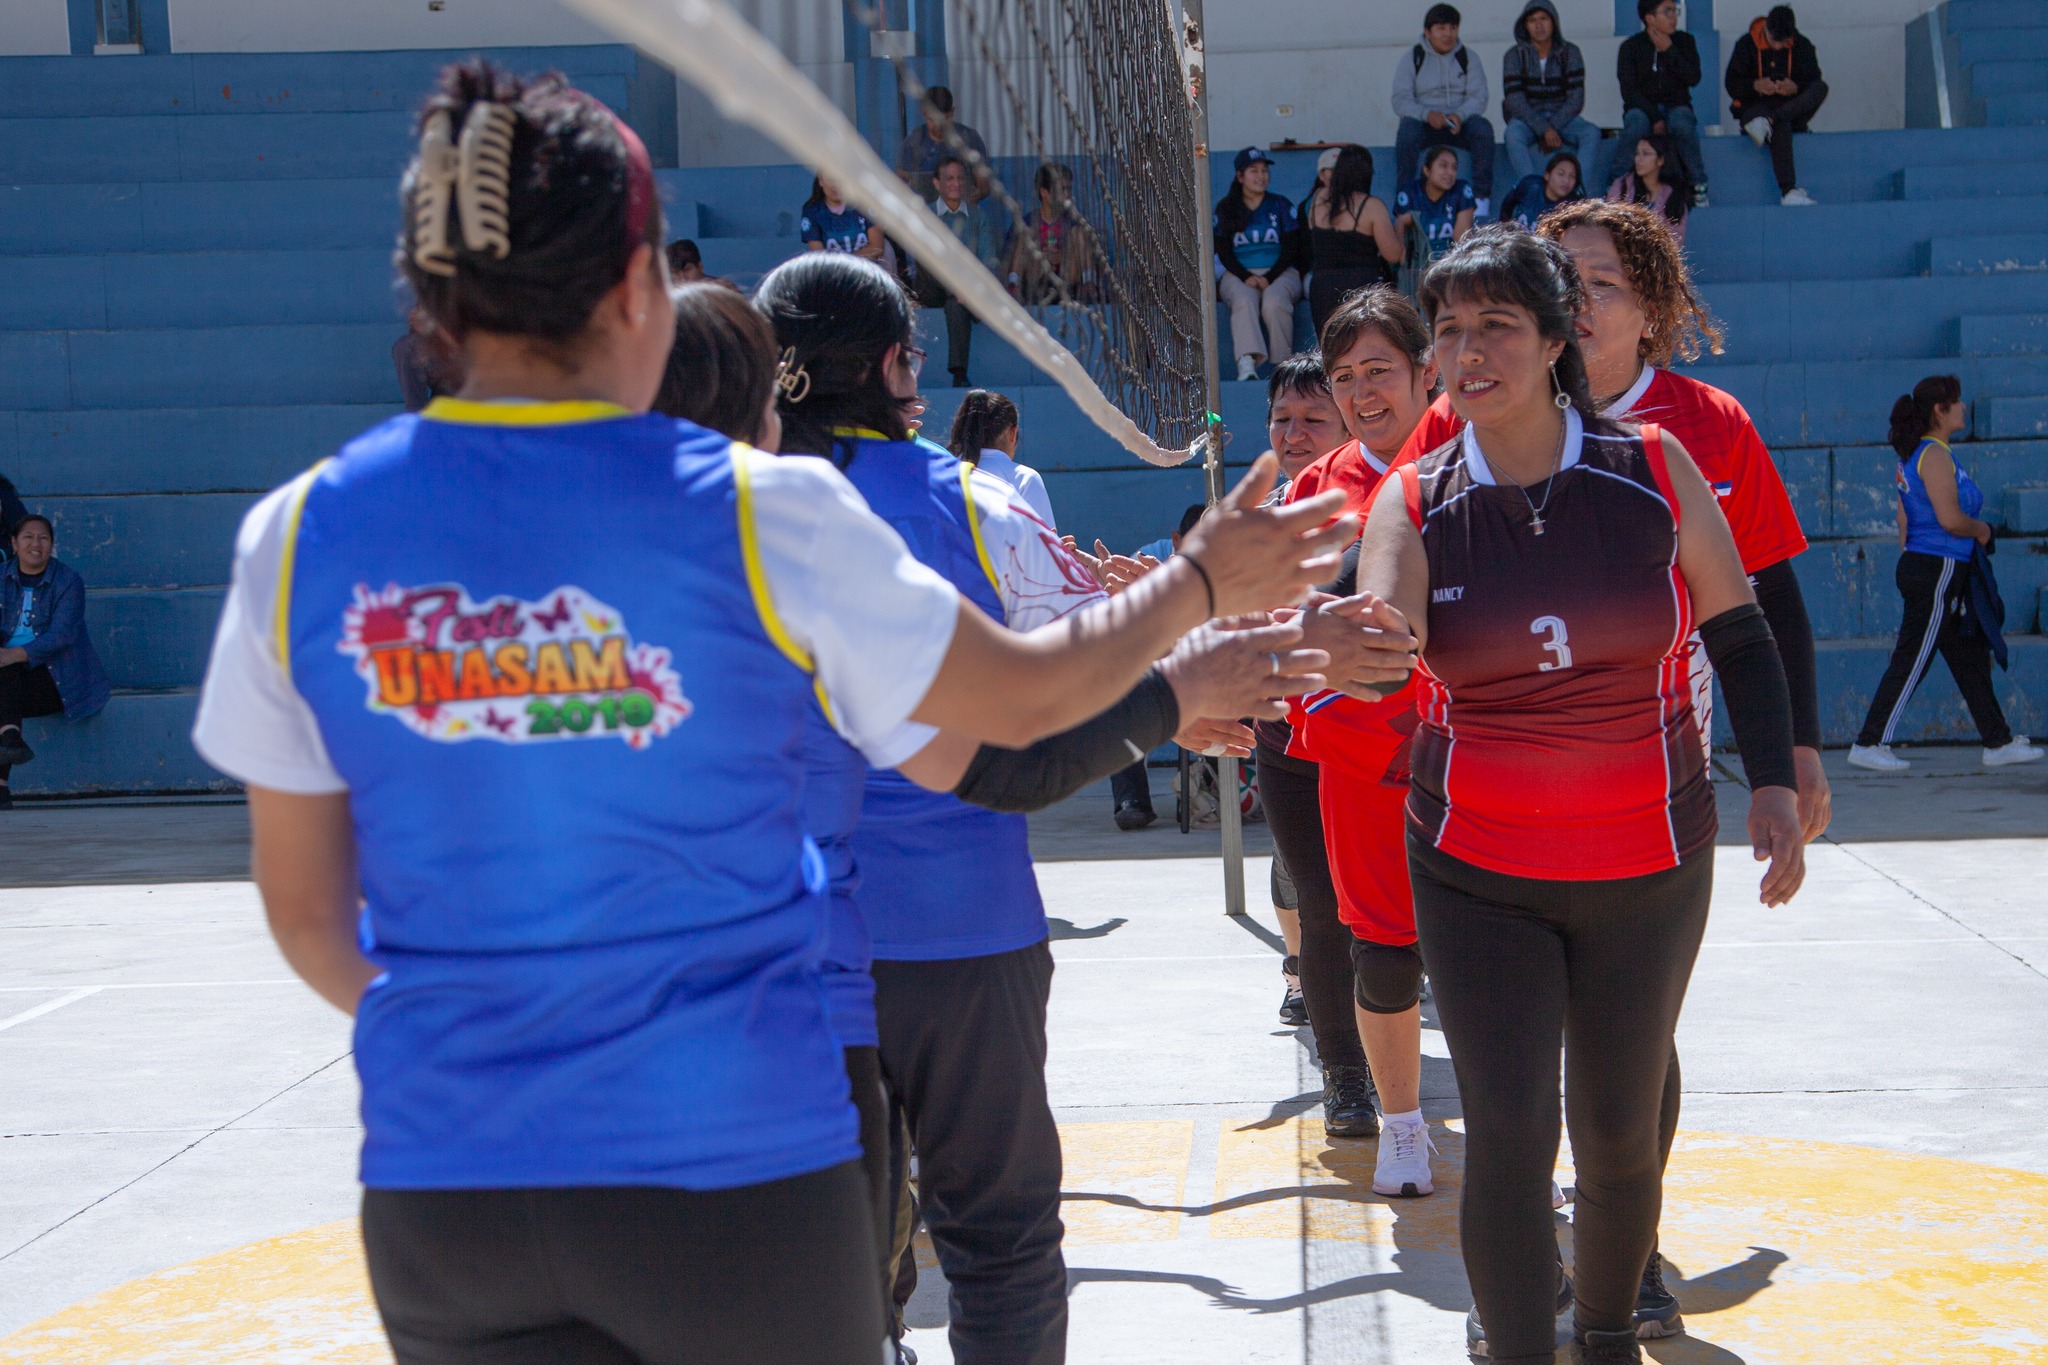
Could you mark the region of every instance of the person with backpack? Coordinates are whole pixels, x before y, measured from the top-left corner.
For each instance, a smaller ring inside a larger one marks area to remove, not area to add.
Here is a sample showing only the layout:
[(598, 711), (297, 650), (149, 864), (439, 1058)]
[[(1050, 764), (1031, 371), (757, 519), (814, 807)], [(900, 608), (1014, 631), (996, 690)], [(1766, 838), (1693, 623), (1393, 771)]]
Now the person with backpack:
[(1420, 157), (1426, 148), (1443, 145), (1458, 147), (1470, 154), (1478, 218), (1489, 217), (1495, 152), (1494, 130), (1484, 115), (1490, 95), (1484, 70), (1459, 39), (1461, 15), (1453, 5), (1437, 2), (1425, 13), (1423, 40), (1415, 44), (1407, 59), (1396, 59), (1391, 102), (1400, 121), (1396, 139), (1396, 181), (1403, 184), (1420, 175)]

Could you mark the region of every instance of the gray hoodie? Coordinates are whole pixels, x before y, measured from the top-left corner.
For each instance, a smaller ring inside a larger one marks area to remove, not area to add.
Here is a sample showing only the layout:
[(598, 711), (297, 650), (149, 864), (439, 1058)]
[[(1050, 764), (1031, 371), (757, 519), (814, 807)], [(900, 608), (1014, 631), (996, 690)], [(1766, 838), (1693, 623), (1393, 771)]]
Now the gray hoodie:
[(1396, 54), (1391, 103), (1398, 117), (1423, 121), (1430, 111), (1454, 115), (1465, 121), (1485, 113), (1490, 94), (1482, 63), (1460, 43), (1450, 54), (1438, 54), (1424, 38), (1412, 50)]
[[(1513, 28), (1516, 44), (1503, 56), (1503, 120), (1520, 120), (1538, 134), (1552, 128), (1561, 129), (1582, 112), (1584, 105), (1585, 65), (1580, 49), (1563, 38), (1556, 8), (1550, 0), (1529, 0)], [(1527, 34), (1527, 17), (1538, 9), (1550, 15), (1554, 35), (1548, 59), (1541, 57)]]

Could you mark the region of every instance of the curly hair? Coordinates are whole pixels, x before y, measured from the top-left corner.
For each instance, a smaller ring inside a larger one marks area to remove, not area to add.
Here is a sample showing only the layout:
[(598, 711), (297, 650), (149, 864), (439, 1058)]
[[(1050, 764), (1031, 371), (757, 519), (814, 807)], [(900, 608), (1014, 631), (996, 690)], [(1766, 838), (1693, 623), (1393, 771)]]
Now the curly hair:
[(1677, 243), (1663, 217), (1640, 204), (1588, 199), (1564, 202), (1541, 219), (1536, 230), (1547, 239), (1558, 241), (1573, 228), (1593, 228), (1608, 232), (1649, 323), (1648, 334), (1639, 343), (1639, 354), (1647, 364), (1663, 367), (1677, 360), (1690, 362), (1699, 358), (1703, 344), (1716, 356), (1724, 352), (1724, 334), (1696, 292)]

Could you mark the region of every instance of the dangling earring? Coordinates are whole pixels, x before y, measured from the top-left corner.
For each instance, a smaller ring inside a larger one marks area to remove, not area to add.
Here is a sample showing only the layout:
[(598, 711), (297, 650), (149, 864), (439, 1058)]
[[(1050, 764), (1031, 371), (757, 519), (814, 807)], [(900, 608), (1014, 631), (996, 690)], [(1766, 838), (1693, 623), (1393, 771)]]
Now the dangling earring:
[(1562, 389), (1557, 374), (1555, 362), (1550, 364), (1550, 375), (1552, 379), (1554, 392), (1554, 403), (1561, 412), (1571, 407), (1571, 399)]

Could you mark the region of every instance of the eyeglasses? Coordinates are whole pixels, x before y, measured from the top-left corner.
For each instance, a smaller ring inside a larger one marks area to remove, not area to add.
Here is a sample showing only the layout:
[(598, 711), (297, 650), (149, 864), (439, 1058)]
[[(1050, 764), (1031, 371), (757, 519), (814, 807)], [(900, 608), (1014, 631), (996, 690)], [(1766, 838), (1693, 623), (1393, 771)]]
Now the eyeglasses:
[(919, 377), (927, 355), (925, 351), (913, 345), (903, 348), (903, 355), (914, 380)]

